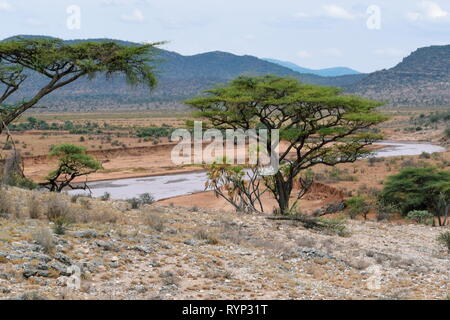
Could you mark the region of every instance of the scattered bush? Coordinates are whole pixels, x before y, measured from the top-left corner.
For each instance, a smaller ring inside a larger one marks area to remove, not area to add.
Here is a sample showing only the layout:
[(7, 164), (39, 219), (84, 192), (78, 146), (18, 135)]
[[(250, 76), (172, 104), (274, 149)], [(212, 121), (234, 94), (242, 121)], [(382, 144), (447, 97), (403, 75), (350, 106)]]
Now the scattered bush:
[(440, 196), (441, 192), (447, 192), (450, 188), (450, 171), (440, 171), (434, 168), (409, 168), (402, 170), (399, 174), (388, 177), (383, 189), (380, 194), (380, 199), (387, 204), (397, 205), (404, 215), (414, 210), (427, 210), (433, 212)]
[(136, 197), (127, 200), (127, 201), (131, 206), (132, 209), (139, 209), (142, 205), (151, 204), (155, 202), (154, 198), (151, 194), (147, 193), (143, 193), (145, 194), (141, 194), (138, 198)]
[(141, 204), (140, 199), (135, 197), (133, 198), (125, 200), (131, 205), (131, 209), (139, 209)]
[(320, 227), (325, 233), (330, 234), (335, 234), (342, 237), (346, 237), (350, 235), (350, 234), (347, 230), (345, 224), (345, 217), (338, 217), (333, 219), (327, 218), (319, 218), (318, 221), (321, 227)]
[(431, 158), (431, 154), (426, 152), (422, 152), (419, 157), (419, 158), (424, 159), (429, 159)]
[(410, 212), (407, 214), (407, 219), (409, 219), (421, 224), (431, 224), (433, 220), (434, 216), (430, 213), (427, 211), (419, 210), (415, 210)]
[(205, 240), (207, 244), (217, 245), (219, 242), (218, 238), (214, 234), (210, 232), (205, 229), (201, 229), (197, 231), (195, 235), (196, 238), (201, 240)]
[(69, 217), (71, 210), (66, 201), (65, 201), (55, 194), (51, 194), (47, 200), (46, 206), (46, 210), (45, 214), (48, 219), (49, 220), (53, 222), (60, 218), (69, 218)]
[(450, 232), (444, 232), (440, 234), (437, 240), (438, 240), (438, 242), (445, 246), (446, 246), (450, 253)]
[(387, 204), (382, 201), (378, 201), (376, 207), (376, 215), (377, 221), (388, 221), (392, 220), (396, 213), (399, 211), (397, 207), (391, 204)]
[(68, 226), (71, 222), (72, 221), (68, 218), (64, 217), (58, 217), (60, 218), (56, 218), (53, 222), (54, 223), (53, 230), (55, 234), (60, 235), (64, 235), (66, 231)]
[(447, 138), (450, 138), (450, 127), (449, 127), (445, 129), (444, 133)]
[(363, 215), (365, 220), (367, 219), (367, 214), (368, 214), (370, 210), (370, 206), (366, 199), (362, 197), (354, 197), (347, 200), (346, 199), (346, 204), (350, 214), (350, 216), (353, 220), (356, 216), (361, 215)]
[(155, 213), (148, 213), (144, 215), (144, 223), (153, 229), (159, 232), (161, 232), (164, 230), (164, 226), (165, 220), (159, 215)]
[(139, 197), (140, 200), (143, 205), (150, 204), (154, 203), (155, 201), (154, 197), (149, 193), (143, 193), (145, 194), (141, 194)]
[(99, 198), (103, 201), (107, 201), (110, 200), (111, 196), (111, 194), (107, 192), (106, 192)]
[(7, 218), (11, 212), (12, 210), (12, 203), (9, 196), (6, 193), (6, 192), (5, 188), (0, 188), (0, 218)]
[(53, 236), (50, 231), (46, 228), (42, 228), (32, 233), (32, 238), (35, 242), (43, 247), (46, 253), (50, 253), (54, 250), (55, 246)]
[(32, 194), (28, 199), (28, 208), (29, 218), (32, 219), (39, 219), (41, 212), (40, 202), (36, 194)]

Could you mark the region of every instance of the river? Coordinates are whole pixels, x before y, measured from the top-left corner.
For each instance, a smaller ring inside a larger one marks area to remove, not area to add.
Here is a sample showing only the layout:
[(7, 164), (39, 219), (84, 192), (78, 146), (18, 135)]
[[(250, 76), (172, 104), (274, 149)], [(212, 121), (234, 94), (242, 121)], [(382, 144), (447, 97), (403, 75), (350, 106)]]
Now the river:
[[(151, 193), (156, 200), (165, 199), (194, 193), (204, 191), (206, 176), (206, 172), (191, 172), (178, 174), (137, 178), (132, 178), (95, 182), (87, 183), (91, 189), (93, 197), (101, 197), (106, 191), (110, 194), (112, 199), (129, 199), (143, 193)], [(390, 141), (381, 141), (373, 144), (378, 145), (385, 145), (386, 147), (375, 151), (373, 157), (407, 156), (418, 155), (424, 152), (430, 153), (437, 152), (446, 152), (445, 148), (427, 143)], [(79, 190), (71, 190), (68, 194), (79, 194), (84, 192)]]

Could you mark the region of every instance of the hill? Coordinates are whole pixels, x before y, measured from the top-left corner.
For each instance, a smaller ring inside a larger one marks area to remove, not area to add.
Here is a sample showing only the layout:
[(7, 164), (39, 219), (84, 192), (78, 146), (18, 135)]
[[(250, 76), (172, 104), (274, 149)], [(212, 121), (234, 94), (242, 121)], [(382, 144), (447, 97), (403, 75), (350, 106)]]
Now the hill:
[(282, 66), (286, 67), (294, 71), (301, 73), (313, 74), (318, 75), (324, 77), (334, 77), (338, 76), (351, 75), (360, 74), (362, 73), (353, 69), (345, 67), (337, 67), (321, 69), (316, 70), (302, 67), (295, 64), (291, 62), (278, 60), (274, 59), (263, 59), (272, 63), (278, 64)]
[[(422, 299), (445, 300), (448, 296), (448, 253), (435, 242), (441, 229), (423, 225), (351, 220), (346, 222), (347, 237), (305, 228), (298, 224), (268, 220), (264, 215), (246, 215), (215, 210), (154, 205), (132, 210), (127, 202), (82, 198), (72, 200), (68, 195), (33, 192), (12, 188), (1, 190), (1, 195), (9, 201), (9, 207), (3, 202), (6, 214), (0, 220), (2, 224), (0, 256), (1, 266), (1, 282), (0, 299), (128, 299), (132, 300), (173, 299), (178, 300), (225, 299), (238, 300), (261, 299), (363, 299), (395, 300)], [(53, 233), (42, 209), (57, 207), (63, 217), (74, 221), (63, 235)], [(80, 266), (81, 275), (80, 290), (68, 290), (69, 275), (66, 268), (72, 265)], [(37, 218), (28, 218), (32, 212)]]
[[(325, 76), (313, 74), (311, 69), (303, 69), (297, 66), (297, 71), (292, 70), (292, 64), (283, 62), (284, 66), (275, 60), (268, 61), (249, 55), (239, 55), (218, 51), (186, 56), (171, 51), (156, 49), (157, 67), (159, 86), (151, 92), (142, 86), (134, 88), (127, 86), (124, 78), (118, 77), (107, 80), (100, 76), (91, 81), (82, 79), (56, 91), (44, 99), (41, 104), (47, 106), (52, 111), (83, 111), (127, 109), (145, 110), (185, 108), (181, 101), (196, 95), (207, 89), (227, 82), (240, 75), (259, 75), (270, 74), (293, 77), (305, 83), (340, 87), (346, 92), (386, 101), (392, 106), (417, 106), (426, 107), (450, 105), (450, 45), (445, 46), (433, 46), (418, 49), (392, 69), (379, 71), (369, 74), (354, 74), (330, 76), (352, 71), (346, 69), (336, 68), (321, 70)], [(45, 78), (33, 73), (15, 99), (25, 98), (42, 86)], [(68, 43), (83, 41), (115, 41), (124, 45), (138, 45), (137, 43), (107, 39), (88, 39), (86, 40), (67, 40)]]
[(393, 68), (372, 73), (350, 88), (350, 92), (360, 94), (371, 98), (388, 100), (391, 105), (396, 106), (443, 106), (450, 105), (450, 45), (444, 46), (431, 46), (418, 49)]
[[(354, 84), (361, 79), (360, 76), (324, 77), (311, 74), (302, 74), (285, 67), (248, 55), (239, 56), (229, 53), (217, 51), (188, 56), (165, 50), (157, 49), (157, 68), (159, 83), (158, 87), (150, 93), (147, 89), (142, 87), (130, 88), (120, 76), (107, 81), (102, 77), (98, 77), (91, 81), (82, 79), (56, 91), (43, 100), (43, 104), (56, 111), (61, 111), (81, 109), (86, 111), (104, 109), (167, 109), (183, 107), (180, 101), (199, 94), (204, 90), (226, 82), (240, 75), (257, 75), (270, 74), (294, 77), (304, 82), (308, 83), (346, 87)], [(38, 75), (33, 75), (22, 89), (19, 98), (24, 98), (41, 86), (45, 79)], [(69, 40), (68, 43), (83, 41), (115, 41), (124, 45), (137, 45), (136, 43), (109, 39), (89, 39), (87, 40)]]

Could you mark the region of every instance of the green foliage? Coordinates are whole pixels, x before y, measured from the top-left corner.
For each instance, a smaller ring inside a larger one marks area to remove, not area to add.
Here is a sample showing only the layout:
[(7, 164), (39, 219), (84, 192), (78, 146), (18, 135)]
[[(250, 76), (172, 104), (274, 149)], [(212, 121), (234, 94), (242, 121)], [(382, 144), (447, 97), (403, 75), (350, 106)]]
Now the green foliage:
[[(280, 139), (288, 142), (287, 152), (280, 155), (280, 162), (283, 168), (272, 177), (264, 179), (266, 185), (278, 203), (280, 212), (290, 212), (289, 203), (295, 180), (302, 171), (318, 164), (333, 166), (339, 163), (352, 162), (367, 154), (364, 147), (381, 138), (380, 134), (367, 130), (372, 126), (386, 120), (384, 115), (377, 113), (374, 109), (383, 103), (354, 96), (342, 95), (340, 89), (303, 84), (295, 79), (269, 75), (261, 77), (240, 77), (232, 81), (228, 85), (207, 91), (207, 95), (184, 102), (198, 110), (195, 115), (209, 120), (214, 127), (249, 130), (262, 126), (268, 129), (280, 129)], [(288, 151), (296, 152), (297, 157), (294, 161), (287, 159)], [(306, 193), (303, 187), (297, 196), (297, 200)]]
[(154, 196), (149, 193), (144, 193), (139, 196), (139, 198), (141, 203), (145, 205), (146, 204), (151, 204), (155, 202)]
[(24, 189), (33, 190), (37, 188), (38, 186), (37, 184), (27, 177), (16, 174), (12, 174), (9, 183), (9, 185)]
[(112, 195), (108, 192), (106, 192), (99, 198), (103, 201), (106, 201), (110, 200), (111, 196)]
[(50, 172), (46, 178), (47, 182), (42, 185), (49, 188), (52, 191), (61, 192), (65, 187), (70, 186), (70, 184), (75, 178), (93, 173), (102, 168), (101, 164), (91, 156), (86, 153), (86, 149), (85, 147), (69, 144), (60, 144), (62, 145), (53, 146), (49, 156), (52, 158), (58, 158), (58, 167), (54, 170)]
[(320, 226), (320, 230), (321, 228), (325, 233), (330, 234), (335, 234), (341, 237), (348, 237), (350, 234), (347, 229), (345, 223), (346, 219), (342, 216), (343, 217), (331, 218), (320, 218), (317, 220)]
[(444, 232), (440, 234), (437, 240), (443, 245), (447, 247), (450, 253), (450, 232)]
[(47, 179), (53, 179), (57, 176), (63, 174), (70, 175), (74, 174), (77, 176), (88, 174), (101, 169), (101, 164), (95, 159), (91, 156), (85, 153), (87, 148), (70, 144), (63, 144), (52, 147), (50, 154), (50, 157), (55, 157), (59, 159), (59, 165), (57, 169), (53, 171), (48, 175)]
[[(271, 75), (259, 77), (239, 77), (225, 86), (207, 91), (207, 95), (184, 102), (196, 109), (195, 115), (209, 120), (213, 126), (224, 129), (254, 129), (262, 126), (268, 129), (280, 129), (280, 139), (288, 142), (287, 151), (280, 155), (280, 163), (284, 167), (271, 178), (263, 179), (278, 203), (280, 212), (285, 213), (290, 212), (289, 203), (294, 183), (302, 171), (318, 164), (333, 166), (340, 163), (352, 162), (369, 153), (363, 148), (381, 138), (381, 134), (371, 131), (370, 127), (386, 120), (385, 116), (376, 112), (375, 108), (383, 103), (354, 96), (342, 95), (340, 89), (303, 84), (292, 78), (283, 78)], [(298, 155), (294, 160), (287, 158), (289, 151)], [(303, 188), (297, 196), (297, 200), (305, 193)]]
[(139, 209), (142, 205), (151, 204), (155, 202), (155, 201), (154, 197), (151, 194), (147, 193), (143, 193), (145, 194), (141, 194), (139, 197), (135, 197), (127, 200), (127, 201), (131, 206), (132, 209)]
[(395, 214), (399, 212), (398, 208), (394, 205), (385, 202), (378, 199), (375, 206), (376, 210), (376, 215), (377, 221), (389, 221), (394, 218)]
[[(37, 104), (43, 97), (56, 90), (83, 77), (92, 79), (99, 73), (104, 74), (107, 78), (120, 74), (125, 76), (127, 82), (131, 85), (142, 84), (151, 88), (156, 85), (156, 79), (153, 68), (149, 63), (153, 59), (150, 51), (156, 44), (133, 46), (122, 45), (115, 42), (86, 42), (68, 43), (59, 39), (37, 38), (26, 39), (20, 37), (0, 42), (0, 82), (5, 88), (4, 93), (0, 98), (0, 107), (1, 119), (7, 126), (23, 113)], [(47, 79), (31, 98), (19, 99), (14, 103), (6, 104), (7, 99), (11, 102), (11, 96), (36, 72)], [(31, 116), (28, 121), (29, 127), (36, 127), (36, 121)], [(0, 127), (0, 133), (4, 128), (3, 123)]]
[(450, 127), (449, 127), (447, 128), (446, 128), (444, 132), (446, 137), (449, 138), (450, 138)]
[(415, 210), (425, 210), (434, 211), (438, 202), (441, 193), (445, 194), (448, 198), (450, 194), (450, 171), (439, 171), (434, 168), (406, 168), (396, 175), (390, 176), (385, 184), (379, 197), (385, 202), (398, 206), (405, 216), (409, 212)]
[(136, 132), (136, 135), (141, 138), (150, 137), (160, 138), (161, 137), (170, 137), (172, 133), (175, 129), (172, 129), (164, 127), (147, 127), (145, 128), (138, 128)]
[(432, 224), (432, 223), (434, 216), (434, 215), (427, 211), (421, 210), (414, 210), (410, 212), (409, 212), (406, 217), (411, 220), (415, 221), (416, 223), (425, 224)]
[(366, 217), (369, 212), (370, 208), (370, 204), (368, 203), (366, 198), (360, 197), (354, 197), (347, 200), (346, 199), (346, 204), (350, 214), (351, 218), (354, 218), (359, 215), (363, 215), (365, 219)]
[(68, 226), (70, 225), (72, 221), (69, 219), (65, 217), (58, 217), (53, 220), (54, 225), (53, 226), (53, 230), (55, 234), (60, 235), (64, 235), (66, 231)]

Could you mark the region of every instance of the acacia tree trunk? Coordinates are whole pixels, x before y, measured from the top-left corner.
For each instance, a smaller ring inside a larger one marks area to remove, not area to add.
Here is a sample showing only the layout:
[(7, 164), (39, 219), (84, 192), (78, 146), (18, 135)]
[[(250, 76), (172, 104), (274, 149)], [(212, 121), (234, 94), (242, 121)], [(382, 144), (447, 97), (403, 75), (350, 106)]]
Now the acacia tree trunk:
[(283, 176), (280, 172), (278, 172), (275, 177), (275, 181), (276, 199), (277, 200), (280, 212), (281, 215), (287, 214), (289, 210), (290, 198), (292, 190), (292, 179), (288, 178), (288, 182), (287, 180), (286, 182)]

